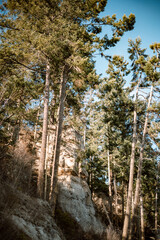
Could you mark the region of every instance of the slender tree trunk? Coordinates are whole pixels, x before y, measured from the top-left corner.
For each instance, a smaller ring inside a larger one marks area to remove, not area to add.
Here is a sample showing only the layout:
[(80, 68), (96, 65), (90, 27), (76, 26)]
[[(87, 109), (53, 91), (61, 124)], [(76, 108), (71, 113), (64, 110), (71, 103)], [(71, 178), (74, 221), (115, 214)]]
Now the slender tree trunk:
[(48, 133), (47, 140), (47, 148), (45, 160), (45, 174), (44, 189), (44, 200), (48, 199), (47, 198), (47, 180), (48, 182), (47, 178), (48, 166), (49, 152), (49, 135)]
[(115, 200), (115, 211), (117, 215), (118, 213), (118, 202), (117, 189), (116, 178), (114, 173), (114, 186)]
[(61, 84), (60, 97), (60, 101), (58, 113), (58, 123), (57, 128), (56, 139), (54, 155), (52, 171), (51, 183), (50, 194), (49, 198), (52, 208), (53, 215), (54, 215), (56, 203), (57, 197), (57, 191), (58, 173), (59, 159), (60, 153), (61, 139), (62, 131), (63, 117), (64, 111), (64, 107), (66, 91), (66, 86), (68, 75), (68, 69), (65, 65), (62, 74)]
[(134, 211), (134, 193), (132, 191), (132, 215)]
[[(129, 234), (128, 239), (131, 240), (132, 240), (132, 223), (130, 218), (129, 225)], [(132, 211), (131, 209), (133, 215), (134, 209), (134, 194), (132, 190), (132, 206), (131, 204)]]
[(138, 98), (138, 94), (140, 82), (140, 77), (139, 79), (136, 91), (135, 103), (134, 114), (133, 128), (133, 132), (132, 149), (131, 153), (130, 168), (129, 185), (128, 189), (127, 204), (125, 216), (124, 223), (123, 227), (122, 240), (126, 240), (128, 236), (128, 231), (130, 216), (132, 200), (133, 182), (134, 169), (135, 153), (136, 144), (137, 126), (137, 106), (136, 106)]
[[(131, 240), (132, 240), (132, 223), (130, 218), (129, 232), (129, 236), (128, 239)], [(132, 190), (132, 214), (133, 216), (134, 208), (134, 193)]]
[(44, 168), (45, 164), (46, 148), (47, 137), (48, 121), (48, 114), (49, 96), (49, 85), (50, 81), (49, 80), (50, 68), (48, 64), (47, 63), (46, 72), (45, 90), (44, 95), (44, 109), (43, 122), (42, 137), (41, 152), (40, 157), (39, 170), (38, 174), (37, 189), (38, 196), (42, 198), (43, 197), (43, 193), (44, 177)]
[[(113, 176), (114, 184), (114, 189), (115, 203), (115, 213), (118, 214), (118, 200), (117, 189), (116, 176), (114, 172)], [(115, 167), (115, 159), (114, 161), (114, 169)]]
[(124, 222), (124, 181), (122, 179), (122, 222)]
[(145, 240), (144, 225), (144, 216), (143, 201), (143, 197), (141, 192), (140, 199), (140, 204), (141, 218), (141, 240)]
[(131, 231), (134, 231), (134, 226), (136, 223), (136, 216), (138, 216), (138, 211), (139, 199), (140, 187), (141, 181), (142, 169), (143, 157), (145, 142), (146, 135), (147, 131), (147, 127), (149, 115), (149, 110), (148, 112), (151, 103), (153, 92), (153, 84), (151, 87), (150, 94), (148, 102), (146, 118), (145, 117), (145, 122), (143, 132), (142, 142), (140, 150), (140, 156), (138, 164), (138, 170), (137, 175), (136, 188), (135, 192), (134, 207), (132, 215), (132, 218)]
[(156, 179), (156, 184), (155, 199), (155, 234), (156, 238), (155, 239), (157, 240), (158, 239), (157, 234), (158, 236), (158, 185), (157, 187), (158, 183), (158, 174), (157, 172)]
[(107, 155), (108, 159), (108, 174), (109, 188), (109, 199), (110, 207), (111, 219), (112, 217), (112, 212), (113, 214), (112, 209), (112, 190), (111, 179), (111, 175), (110, 162), (110, 158), (109, 149), (107, 152), (108, 157)]

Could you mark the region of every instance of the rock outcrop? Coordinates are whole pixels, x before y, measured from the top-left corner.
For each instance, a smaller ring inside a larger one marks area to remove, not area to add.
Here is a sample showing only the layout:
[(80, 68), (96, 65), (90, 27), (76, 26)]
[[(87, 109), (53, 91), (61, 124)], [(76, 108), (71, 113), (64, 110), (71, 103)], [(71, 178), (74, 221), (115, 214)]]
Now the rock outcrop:
[(92, 233), (93, 235), (97, 235), (97, 239), (101, 239), (101, 238), (105, 231), (105, 226), (101, 221), (97, 214), (91, 198), (91, 193), (89, 188), (87, 182), (76, 176), (68, 175), (69, 176), (64, 175), (60, 175), (62, 176), (59, 176), (59, 187), (58, 202), (58, 206), (63, 210), (61, 211), (69, 213), (71, 217), (75, 220), (80, 227), (84, 233)]

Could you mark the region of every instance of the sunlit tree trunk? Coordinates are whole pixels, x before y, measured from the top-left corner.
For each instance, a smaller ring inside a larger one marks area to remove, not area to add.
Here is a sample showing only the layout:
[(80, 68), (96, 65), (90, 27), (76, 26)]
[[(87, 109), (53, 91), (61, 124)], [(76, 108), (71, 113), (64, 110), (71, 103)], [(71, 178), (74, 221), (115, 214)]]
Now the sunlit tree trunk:
[(134, 194), (132, 190), (132, 215), (134, 211)]
[(143, 198), (142, 193), (141, 191), (140, 198), (140, 211), (141, 215), (140, 213), (141, 219), (141, 240), (145, 240), (144, 225), (144, 215), (143, 202)]
[(45, 175), (44, 190), (44, 200), (48, 199), (47, 198), (47, 188), (48, 176), (47, 178), (48, 171), (48, 167), (49, 153), (49, 134), (48, 132), (47, 141), (47, 148), (45, 162)]
[(135, 102), (134, 114), (133, 129), (133, 133), (132, 148), (131, 153), (130, 168), (129, 185), (128, 189), (127, 204), (125, 216), (124, 223), (123, 227), (122, 240), (126, 240), (128, 236), (128, 231), (130, 216), (132, 200), (133, 182), (134, 170), (135, 152), (136, 147), (136, 143), (137, 127), (137, 106), (136, 106), (138, 98), (138, 94), (140, 82), (140, 77), (139, 79), (136, 91)]
[[(132, 240), (132, 224), (131, 219), (130, 217), (129, 228), (129, 234), (128, 239), (131, 240)], [(131, 216), (133, 214), (134, 210), (134, 193), (132, 190), (132, 202), (131, 209), (132, 213)]]
[[(117, 188), (116, 176), (114, 172), (113, 176), (114, 184), (114, 189), (115, 203), (115, 213), (118, 214), (118, 201)], [(114, 168), (115, 166), (115, 159), (114, 161)]]
[(124, 193), (125, 195), (124, 186), (124, 181), (122, 179), (122, 222), (124, 222), (124, 204), (125, 206), (124, 201)]
[(68, 69), (65, 65), (62, 74), (61, 82), (60, 97), (60, 101), (58, 113), (58, 121), (56, 134), (56, 138), (54, 154), (53, 165), (52, 170), (51, 183), (50, 194), (49, 198), (52, 208), (52, 212), (54, 216), (57, 197), (57, 189), (58, 175), (58, 171), (60, 152), (61, 141), (62, 129), (63, 119), (64, 111), (64, 107), (66, 91), (66, 86), (68, 75)]
[(109, 199), (110, 207), (111, 219), (112, 217), (112, 190), (111, 179), (111, 175), (110, 160), (110, 154), (108, 149), (107, 153), (108, 163), (108, 175), (109, 189)]
[(49, 97), (49, 86), (50, 82), (49, 79), (50, 71), (50, 67), (47, 63), (46, 72), (45, 90), (44, 95), (44, 109), (43, 120), (42, 137), (41, 152), (40, 157), (39, 168), (38, 177), (37, 186), (37, 190), (38, 196), (42, 198), (43, 197), (44, 175), (44, 168), (45, 164), (46, 150), (47, 134), (48, 124), (48, 115)]

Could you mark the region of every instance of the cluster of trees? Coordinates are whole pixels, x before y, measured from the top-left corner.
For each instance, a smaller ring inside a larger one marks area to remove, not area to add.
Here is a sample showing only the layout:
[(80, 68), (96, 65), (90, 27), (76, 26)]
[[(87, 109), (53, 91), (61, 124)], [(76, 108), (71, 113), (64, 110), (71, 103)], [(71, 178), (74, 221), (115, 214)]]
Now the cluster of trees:
[[(130, 64), (124, 60), (122, 56), (114, 56), (110, 59), (106, 73), (107, 77), (101, 80), (100, 89), (96, 92), (97, 97), (92, 100), (92, 108), (87, 116), (88, 122), (87, 139), (87, 155), (89, 171), (92, 177), (88, 181), (95, 192), (100, 186), (105, 191), (106, 180), (108, 183), (108, 193), (110, 201), (110, 211), (112, 212), (113, 200), (117, 211), (117, 203), (118, 195), (121, 194), (122, 208), (122, 222), (124, 222), (123, 229), (122, 239), (145, 239), (145, 232), (144, 228), (153, 229), (157, 232), (157, 218), (158, 214), (157, 209), (157, 200), (159, 185), (158, 177), (159, 173), (159, 149), (160, 145), (159, 138), (159, 105), (159, 92), (160, 74), (159, 70), (160, 64), (159, 56), (160, 44), (155, 43), (149, 47), (154, 51), (151, 57), (145, 53), (146, 49), (141, 49), (141, 39), (137, 37), (136, 41), (130, 40), (128, 49)], [(131, 79), (131, 86), (125, 89), (126, 77)], [(101, 186), (98, 185), (101, 178)], [(141, 224), (138, 223), (141, 218)], [(96, 160), (93, 164), (94, 157)], [(124, 206), (126, 210), (125, 214)]]
[[(116, 15), (103, 17), (98, 16), (106, 8), (107, 0), (40, 0), (7, 0), (1, 5), (0, 30), (1, 39), (0, 46), (0, 97), (1, 107), (0, 112), (1, 158), (5, 157), (4, 149), (15, 146), (21, 129), (28, 128), (33, 135), (33, 145), (41, 139), (41, 151), (37, 181), (37, 195), (42, 198), (46, 197), (45, 186), (45, 167), (48, 130), (50, 125), (56, 126), (56, 139), (54, 145), (52, 170), (49, 185), (49, 200), (54, 212), (57, 193), (57, 180), (63, 120), (74, 126), (84, 135), (85, 151), (82, 161), (86, 163), (89, 174), (89, 182), (92, 192), (100, 190), (106, 191), (108, 185), (111, 213), (112, 211), (113, 193), (117, 204), (118, 192), (122, 195), (122, 205), (123, 239), (128, 239), (128, 230), (130, 224), (130, 239), (133, 233), (138, 232), (139, 204), (141, 208), (141, 235), (144, 240), (144, 218), (146, 226), (153, 227), (151, 219), (155, 219), (155, 227), (157, 231), (158, 201), (158, 177), (159, 167), (158, 162), (159, 140), (159, 105), (157, 93), (159, 89), (159, 58), (160, 44), (152, 44), (154, 55), (150, 57), (145, 54), (145, 49), (141, 49), (140, 39), (130, 40), (128, 49), (131, 66), (120, 56), (107, 57), (106, 50), (116, 45), (125, 32), (133, 29), (136, 17), (132, 14), (128, 17), (124, 15), (123, 19), (117, 20)], [(93, 60), (94, 54), (101, 54), (108, 62), (107, 75), (102, 80), (96, 73)], [(111, 38), (106, 33), (102, 38), (102, 28), (106, 25), (110, 25), (112, 33)], [(125, 88), (125, 78), (128, 74), (132, 79), (130, 88)], [(135, 100), (131, 97), (135, 92)], [(37, 131), (42, 133), (37, 136)], [(146, 215), (143, 212), (144, 205)]]

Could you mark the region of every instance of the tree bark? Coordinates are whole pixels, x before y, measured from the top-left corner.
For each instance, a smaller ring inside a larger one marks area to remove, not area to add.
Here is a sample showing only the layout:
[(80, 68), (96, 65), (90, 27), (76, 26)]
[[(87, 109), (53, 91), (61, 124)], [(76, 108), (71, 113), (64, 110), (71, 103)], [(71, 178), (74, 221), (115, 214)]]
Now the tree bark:
[(61, 84), (60, 95), (60, 101), (58, 113), (58, 122), (56, 136), (56, 141), (55, 146), (53, 163), (51, 181), (50, 195), (49, 197), (50, 203), (52, 207), (52, 212), (54, 216), (57, 197), (57, 191), (58, 173), (59, 159), (60, 153), (61, 139), (62, 131), (63, 119), (64, 111), (64, 107), (66, 91), (66, 86), (68, 75), (68, 69), (65, 65), (62, 74)]
[(45, 83), (44, 100), (44, 109), (43, 122), (42, 137), (41, 152), (40, 157), (39, 170), (38, 175), (37, 188), (37, 192), (38, 196), (42, 198), (43, 197), (44, 177), (44, 168), (45, 164), (46, 148), (47, 137), (48, 123), (48, 114), (49, 96), (49, 85), (50, 83), (49, 78), (50, 72), (50, 68), (49, 64), (47, 64), (46, 69), (46, 79)]
[(49, 153), (49, 134), (48, 132), (47, 140), (47, 144), (46, 147), (47, 145), (46, 149), (47, 148), (45, 160), (45, 173), (44, 188), (44, 200), (48, 199), (47, 198), (47, 188), (48, 176), (47, 178), (48, 172), (48, 167)]
[[(118, 214), (118, 200), (117, 187), (116, 176), (114, 172), (113, 177), (114, 185), (114, 189), (115, 203), (115, 213)], [(114, 169), (115, 167), (115, 159), (114, 161)]]
[(111, 179), (111, 175), (110, 162), (110, 158), (109, 149), (107, 152), (108, 157), (107, 155), (108, 159), (108, 174), (109, 188), (109, 199), (110, 207), (111, 219), (113, 214), (112, 207), (112, 190)]
[(144, 216), (143, 201), (143, 197), (141, 192), (140, 199), (140, 204), (141, 218), (141, 240), (145, 240), (144, 225)]
[(125, 206), (124, 201), (124, 181), (122, 179), (122, 222), (124, 222), (124, 215), (125, 217), (124, 212), (124, 204)]
[(115, 211), (117, 215), (118, 213), (118, 199), (117, 190), (116, 177), (114, 173), (114, 186), (115, 200)]
[(134, 169), (135, 153), (136, 144), (137, 126), (137, 108), (136, 103), (137, 105), (138, 95), (139, 87), (141, 79), (139, 77), (139, 79), (136, 91), (135, 102), (134, 114), (133, 129), (133, 133), (132, 148), (131, 153), (130, 168), (129, 185), (128, 189), (127, 204), (125, 216), (124, 223), (123, 227), (122, 240), (126, 240), (128, 236), (128, 231), (130, 216), (132, 200), (133, 182)]
[(155, 239), (157, 240), (158, 238), (157, 234), (158, 236), (158, 174), (157, 172), (156, 179), (156, 184), (155, 199)]

